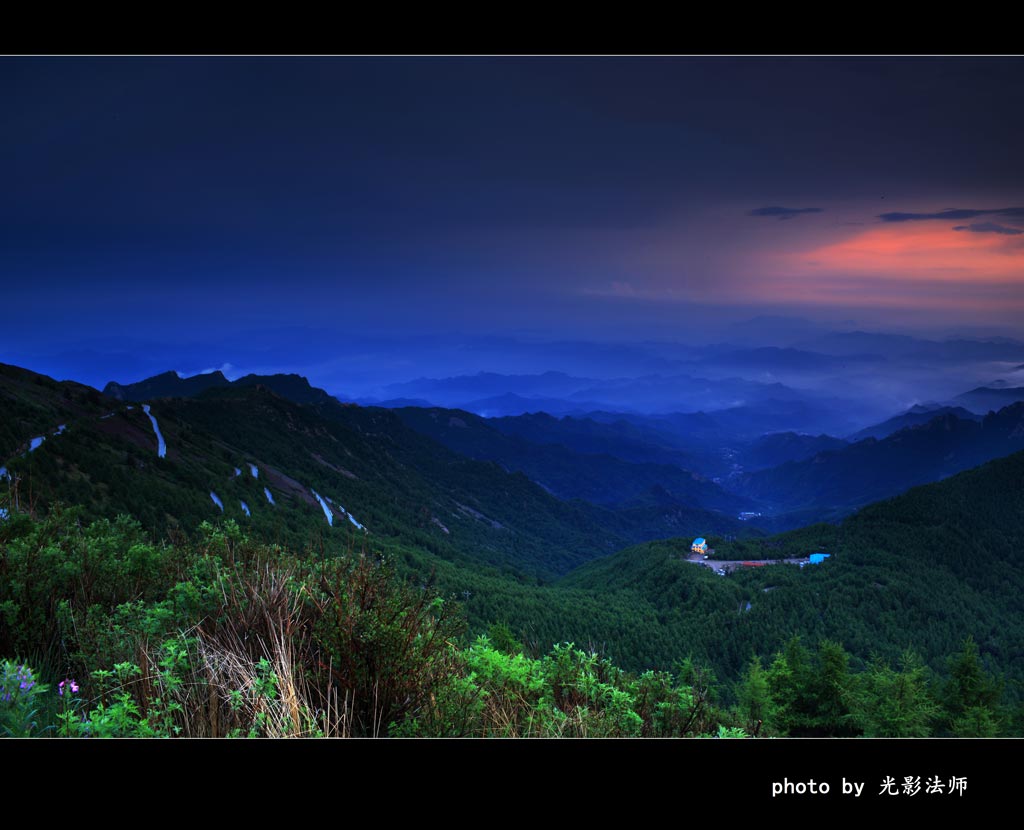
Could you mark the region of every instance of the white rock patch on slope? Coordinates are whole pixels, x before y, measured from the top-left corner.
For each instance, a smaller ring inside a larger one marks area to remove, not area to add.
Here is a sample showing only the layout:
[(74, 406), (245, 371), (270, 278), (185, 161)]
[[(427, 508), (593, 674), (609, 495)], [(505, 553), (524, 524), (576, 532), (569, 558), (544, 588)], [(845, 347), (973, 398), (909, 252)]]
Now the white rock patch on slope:
[(210, 491), (210, 496), (213, 501), (220, 509), (222, 513), (225, 509), (221, 500), (214, 491)]
[(312, 493), (319, 502), (328, 521), (329, 525), (333, 527), (333, 515), (329, 507), (325, 501), (315, 490), (311, 490)]
[[(350, 522), (359, 529), (364, 530), (365, 532), (365, 527), (352, 516), (344, 507), (339, 504), (337, 507), (340, 512), (347, 517)], [(326, 499), (330, 502), (330, 498)]]
[(150, 413), (150, 404), (145, 404), (142, 408), (151, 421), (158, 441), (158, 450), (157, 448), (158, 457), (162, 458), (166, 456), (166, 443), (159, 428), (156, 418)]
[(250, 516), (251, 518), (251, 513), (249, 507), (245, 501), (240, 501), (241, 507), (246, 516)]
[(275, 502), (271, 493), (268, 488), (265, 487), (264, 490), (265, 495), (268, 501), (271, 505), (275, 505)]
[(253, 478), (258, 478), (258, 470), (256, 464), (249, 463), (248, 465), (250, 469)]

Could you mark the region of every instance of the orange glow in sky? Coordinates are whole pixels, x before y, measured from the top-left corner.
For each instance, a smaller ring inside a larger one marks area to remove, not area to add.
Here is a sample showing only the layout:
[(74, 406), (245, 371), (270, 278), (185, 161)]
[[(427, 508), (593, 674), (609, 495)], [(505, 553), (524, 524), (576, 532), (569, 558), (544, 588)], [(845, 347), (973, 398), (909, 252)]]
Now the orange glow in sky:
[(989, 311), (1024, 308), (1024, 235), (954, 231), (952, 223), (906, 223), (871, 226), (854, 230), (847, 238), (829, 244), (760, 256), (761, 276), (749, 286), (746, 296), (763, 302), (896, 308)]
[(885, 279), (965, 282), (1013, 283), (1024, 280), (1024, 236), (956, 231), (944, 223), (940, 226), (906, 223), (871, 228), (840, 242), (783, 257), (786, 270), (792, 274), (823, 275), (834, 274)]

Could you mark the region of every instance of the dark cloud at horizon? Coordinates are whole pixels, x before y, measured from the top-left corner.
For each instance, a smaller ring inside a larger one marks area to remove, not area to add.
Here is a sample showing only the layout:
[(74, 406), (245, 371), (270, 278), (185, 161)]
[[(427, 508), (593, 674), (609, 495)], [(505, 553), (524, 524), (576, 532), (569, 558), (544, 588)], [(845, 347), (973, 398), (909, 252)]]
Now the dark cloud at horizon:
[(877, 215), (884, 222), (897, 222), (931, 220), (965, 220), (987, 215), (994, 215), (1013, 218), (1024, 218), (1024, 207), (1008, 207), (1010, 208), (986, 209), (950, 209), (929, 213), (891, 212)]
[(815, 207), (803, 208), (791, 208), (779, 206), (768, 206), (749, 211), (747, 215), (763, 217), (772, 217), (782, 220), (788, 220), (802, 214), (823, 212), (823, 209)]
[(953, 231), (967, 231), (975, 233), (994, 233), (1006, 235), (1024, 235), (1024, 230), (1017, 229), (1008, 227), (991, 222), (984, 222), (967, 225), (955, 226)]

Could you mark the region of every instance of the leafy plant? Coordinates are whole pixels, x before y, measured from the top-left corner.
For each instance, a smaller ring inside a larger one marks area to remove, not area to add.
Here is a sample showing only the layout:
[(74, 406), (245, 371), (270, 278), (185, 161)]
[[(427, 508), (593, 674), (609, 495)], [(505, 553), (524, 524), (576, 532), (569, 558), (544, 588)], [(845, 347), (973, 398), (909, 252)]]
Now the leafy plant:
[(0, 737), (31, 737), (37, 735), (42, 731), (39, 724), (39, 713), (43, 700), (42, 696), (49, 690), (49, 686), (38, 681), (32, 669), (24, 664), (5, 659), (0, 662)]

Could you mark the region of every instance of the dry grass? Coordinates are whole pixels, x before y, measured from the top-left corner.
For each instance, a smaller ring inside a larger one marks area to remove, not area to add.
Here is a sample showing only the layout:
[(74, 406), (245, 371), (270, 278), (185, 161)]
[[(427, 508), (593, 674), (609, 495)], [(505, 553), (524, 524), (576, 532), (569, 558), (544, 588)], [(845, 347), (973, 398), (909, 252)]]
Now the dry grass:
[(337, 700), (337, 693), (325, 692), (308, 683), (308, 665), (313, 656), (310, 641), (311, 626), (300, 597), (292, 586), (292, 571), (277, 564), (263, 563), (249, 569), (245, 579), (229, 578), (223, 582), (222, 609), (216, 620), (203, 622), (195, 632), (194, 672), (200, 676), (180, 686), (178, 698), (185, 710), (184, 734), (193, 737), (219, 737), (237, 735), (272, 737), (348, 736), (349, 717), (345, 702)]

